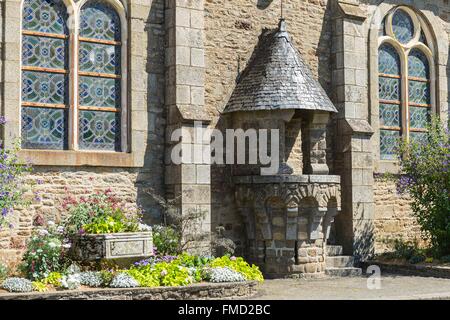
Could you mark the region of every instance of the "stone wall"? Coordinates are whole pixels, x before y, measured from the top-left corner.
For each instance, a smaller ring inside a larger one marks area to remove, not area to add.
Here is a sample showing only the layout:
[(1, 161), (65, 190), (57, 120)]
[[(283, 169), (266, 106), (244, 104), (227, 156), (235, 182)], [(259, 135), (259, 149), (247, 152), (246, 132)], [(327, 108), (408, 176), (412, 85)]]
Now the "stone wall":
[(0, 292), (0, 300), (203, 300), (214, 299), (216, 300), (238, 298), (248, 298), (254, 296), (257, 292), (257, 287), (258, 283), (254, 281), (231, 283), (221, 283), (217, 284), (211, 283), (204, 283), (181, 287), (166, 287), (144, 288), (118, 289), (100, 289), (80, 290), (45, 293), (40, 293), (36, 292), (32, 293), (17, 294), (5, 293)]
[(378, 177), (375, 179), (374, 188), (375, 214), (374, 218), (375, 246), (375, 253), (381, 253), (393, 248), (389, 243), (389, 240), (398, 239), (402, 239), (406, 241), (420, 240), (420, 227), (412, 215), (410, 205), (410, 199), (408, 195), (398, 195), (395, 181), (388, 179)]
[(27, 238), (31, 235), (33, 227), (36, 223), (36, 218), (41, 217), (46, 221), (61, 222), (65, 217), (66, 213), (61, 206), (63, 199), (69, 195), (77, 198), (97, 192), (103, 192), (109, 189), (131, 209), (139, 205), (146, 209), (145, 221), (150, 222), (157, 222), (159, 214), (151, 199), (144, 191), (149, 187), (156, 187), (151, 185), (151, 173), (137, 170), (94, 168), (38, 168), (34, 168), (34, 173), (27, 177), (27, 181), (32, 187), (25, 197), (33, 202), (30, 207), (25, 209), (17, 209), (11, 217), (13, 228), (0, 231), (0, 259), (14, 264), (25, 247)]

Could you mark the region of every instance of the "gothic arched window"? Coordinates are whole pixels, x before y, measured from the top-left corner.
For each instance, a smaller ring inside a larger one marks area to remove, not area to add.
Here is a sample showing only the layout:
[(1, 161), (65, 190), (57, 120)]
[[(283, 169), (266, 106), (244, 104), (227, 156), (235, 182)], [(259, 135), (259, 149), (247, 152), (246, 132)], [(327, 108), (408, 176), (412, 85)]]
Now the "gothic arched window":
[[(126, 121), (125, 106), (125, 82), (122, 76), (124, 65), (121, 57), (127, 55), (123, 53), (122, 39), (122, 17), (116, 9), (121, 4), (115, 0), (97, 0), (74, 3), (74, 7), (80, 6), (79, 10), (71, 8), (70, 12), (75, 12), (70, 16), (72, 24), (70, 31), (67, 25), (69, 20), (68, 11), (62, 0), (24, 0), (22, 39), (22, 147), (26, 149), (57, 149), (122, 151), (123, 132), (121, 122)], [(69, 37), (79, 40), (72, 43), (69, 50)]]
[(433, 103), (432, 86), (431, 78), (433, 63), (433, 57), (432, 50), (428, 45), (426, 33), (426, 27), (421, 19), (416, 15), (414, 11), (406, 7), (399, 7), (389, 13), (384, 20), (380, 34), (378, 57), (379, 85), (380, 154), (381, 160), (394, 160), (400, 137), (407, 140), (411, 139), (420, 141), (425, 137), (426, 127), (429, 122)]
[(69, 105), (68, 88), (68, 31), (66, 23), (67, 19), (66, 8), (61, 0), (25, 0), (23, 8), (22, 33), (22, 147), (32, 149), (67, 149), (68, 135), (68, 109)]

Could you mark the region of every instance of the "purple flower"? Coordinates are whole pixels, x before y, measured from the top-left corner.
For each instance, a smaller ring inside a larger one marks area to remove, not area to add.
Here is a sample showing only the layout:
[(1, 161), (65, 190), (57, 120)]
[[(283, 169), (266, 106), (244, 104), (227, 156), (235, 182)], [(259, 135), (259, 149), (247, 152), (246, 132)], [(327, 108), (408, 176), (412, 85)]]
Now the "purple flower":
[(5, 117), (4, 116), (0, 116), (0, 125), (2, 125), (6, 124), (7, 121)]

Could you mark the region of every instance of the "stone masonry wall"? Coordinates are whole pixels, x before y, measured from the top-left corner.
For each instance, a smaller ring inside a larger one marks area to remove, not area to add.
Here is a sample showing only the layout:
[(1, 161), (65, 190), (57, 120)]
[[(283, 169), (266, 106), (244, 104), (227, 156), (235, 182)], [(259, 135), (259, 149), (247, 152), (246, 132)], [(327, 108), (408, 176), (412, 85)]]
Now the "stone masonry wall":
[(32, 204), (26, 209), (16, 209), (11, 220), (13, 228), (0, 231), (0, 259), (10, 263), (16, 263), (36, 223), (36, 218), (41, 217), (45, 222), (50, 221), (60, 222), (66, 217), (66, 213), (61, 206), (63, 199), (69, 195), (77, 198), (99, 192), (103, 192), (109, 189), (131, 209), (139, 205), (146, 209), (145, 221), (157, 223), (158, 212), (149, 197), (143, 191), (152, 185), (148, 183), (150, 175), (136, 170), (93, 168), (86, 169), (74, 168), (35, 168), (33, 173), (27, 177), (27, 182), (35, 184), (25, 196)]
[(375, 212), (374, 222), (375, 230), (375, 249), (376, 253), (381, 253), (386, 251), (392, 249), (392, 245), (389, 244), (389, 240), (402, 239), (405, 241), (414, 241), (416, 238), (421, 244), (420, 237), (420, 227), (411, 213), (410, 200), (408, 195), (398, 195), (396, 188), (396, 183), (392, 180), (378, 177), (375, 179), (374, 190)]
[[(222, 129), (230, 126), (229, 119), (220, 116), (234, 88), (237, 77), (245, 68), (264, 28), (276, 29), (280, 16), (280, 1), (260, 0), (205, 0), (205, 50), (206, 64), (205, 97), (207, 110), (214, 118), (212, 126)], [(328, 91), (331, 85), (330, 58), (330, 47), (331, 32), (329, 3), (325, 0), (284, 0), (284, 14), (287, 24), (287, 28), (295, 46), (300, 52), (324, 88)], [(225, 236), (232, 238), (241, 249), (245, 246), (243, 225), (234, 205), (234, 192), (231, 180), (231, 169), (226, 166), (213, 166), (211, 170), (212, 216), (212, 229), (219, 225), (225, 227)], [(290, 164), (297, 164), (302, 162), (301, 153), (295, 151), (289, 159)]]

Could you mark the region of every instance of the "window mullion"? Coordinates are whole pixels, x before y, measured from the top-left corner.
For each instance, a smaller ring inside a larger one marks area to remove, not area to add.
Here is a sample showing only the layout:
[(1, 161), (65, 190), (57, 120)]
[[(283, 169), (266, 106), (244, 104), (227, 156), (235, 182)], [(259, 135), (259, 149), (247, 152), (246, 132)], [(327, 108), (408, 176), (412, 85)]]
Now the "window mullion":
[(72, 128), (71, 132), (72, 144), (72, 150), (79, 150), (78, 141), (78, 120), (79, 116), (78, 105), (78, 95), (79, 97), (78, 89), (78, 52), (79, 48), (78, 37), (78, 29), (76, 26), (71, 33), (72, 41), (71, 61), (72, 73), (72, 82), (71, 86), (72, 98), (71, 114), (72, 116), (71, 120)]
[(408, 66), (408, 57), (409, 51), (402, 50), (404, 64), (403, 62), (402, 67), (402, 97), (401, 106), (402, 112), (401, 110), (402, 118), (402, 139), (409, 143), (409, 89)]

